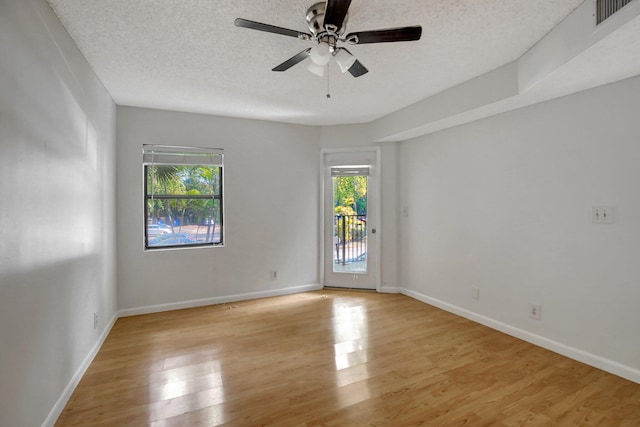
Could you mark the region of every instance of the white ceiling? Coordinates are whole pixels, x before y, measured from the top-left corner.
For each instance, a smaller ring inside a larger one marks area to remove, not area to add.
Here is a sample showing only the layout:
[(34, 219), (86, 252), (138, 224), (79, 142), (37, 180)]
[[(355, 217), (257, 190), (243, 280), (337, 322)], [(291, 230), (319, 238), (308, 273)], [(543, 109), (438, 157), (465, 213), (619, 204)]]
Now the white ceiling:
[(422, 40), (415, 42), (372, 44), (348, 48), (371, 72), (357, 79), (333, 67), (330, 74), (331, 99), (326, 99), (327, 81), (308, 72), (304, 62), (283, 73), (272, 72), (271, 68), (313, 44), (294, 38), (235, 27), (233, 21), (238, 17), (307, 32), (304, 14), (313, 1), (282, 0), (49, 0), (50, 4), (118, 105), (123, 105), (241, 117), (314, 125), (326, 125), (370, 122), (518, 59), (584, 1), (576, 0), (353, 0), (350, 8), (347, 32), (420, 24), (423, 28)]

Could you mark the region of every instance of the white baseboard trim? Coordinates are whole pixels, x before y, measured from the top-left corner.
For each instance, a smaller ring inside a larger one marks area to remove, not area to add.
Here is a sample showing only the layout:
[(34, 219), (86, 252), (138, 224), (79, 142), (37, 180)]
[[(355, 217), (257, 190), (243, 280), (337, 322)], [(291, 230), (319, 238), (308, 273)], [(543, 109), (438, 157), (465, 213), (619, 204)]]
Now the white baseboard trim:
[(77, 370), (50, 411), (46, 419), (42, 424), (42, 427), (53, 427), (64, 409), (73, 392), (102, 346), (108, 335), (112, 329), (118, 317), (117, 311), (106, 326), (95, 344), (91, 349)]
[(270, 297), (319, 290), (323, 289), (321, 284), (311, 284), (263, 291), (217, 297), (183, 301), (179, 302), (139, 307), (119, 310), (118, 317), (124, 317), (161, 312), (189, 308), (199, 307), (218, 304)]
[(402, 292), (402, 288), (400, 287), (382, 286), (379, 291), (381, 293), (400, 293)]
[(610, 373), (640, 384), (640, 370), (635, 369), (611, 360), (561, 343), (510, 325), (445, 302), (406, 288), (401, 288), (401, 293), (417, 300), (436, 307), (512, 336), (586, 364)]

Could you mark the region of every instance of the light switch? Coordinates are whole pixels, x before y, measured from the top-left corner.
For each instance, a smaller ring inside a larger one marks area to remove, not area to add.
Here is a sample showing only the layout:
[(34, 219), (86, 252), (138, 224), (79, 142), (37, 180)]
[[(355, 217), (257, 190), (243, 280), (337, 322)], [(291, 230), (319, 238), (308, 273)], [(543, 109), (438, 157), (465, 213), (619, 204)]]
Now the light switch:
[(592, 223), (603, 224), (611, 224), (613, 221), (613, 207), (609, 206), (594, 206), (591, 211)]

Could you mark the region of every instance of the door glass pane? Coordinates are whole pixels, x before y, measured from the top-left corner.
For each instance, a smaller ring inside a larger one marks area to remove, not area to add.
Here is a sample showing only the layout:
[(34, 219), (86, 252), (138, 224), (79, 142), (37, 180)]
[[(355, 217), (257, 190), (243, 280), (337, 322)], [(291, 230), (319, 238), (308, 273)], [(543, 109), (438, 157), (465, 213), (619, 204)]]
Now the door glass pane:
[(348, 273), (367, 273), (367, 176), (333, 176), (333, 204), (334, 208), (333, 229), (333, 271), (337, 273), (343, 272)]

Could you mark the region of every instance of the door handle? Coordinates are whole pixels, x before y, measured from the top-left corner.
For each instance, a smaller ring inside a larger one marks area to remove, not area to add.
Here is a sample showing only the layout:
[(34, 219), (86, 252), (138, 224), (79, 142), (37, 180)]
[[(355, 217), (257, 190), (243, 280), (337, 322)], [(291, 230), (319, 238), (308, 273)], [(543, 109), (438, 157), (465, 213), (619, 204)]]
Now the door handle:
[(377, 230), (374, 228), (371, 230), (372, 234), (375, 234)]

